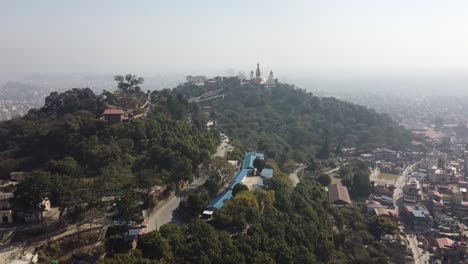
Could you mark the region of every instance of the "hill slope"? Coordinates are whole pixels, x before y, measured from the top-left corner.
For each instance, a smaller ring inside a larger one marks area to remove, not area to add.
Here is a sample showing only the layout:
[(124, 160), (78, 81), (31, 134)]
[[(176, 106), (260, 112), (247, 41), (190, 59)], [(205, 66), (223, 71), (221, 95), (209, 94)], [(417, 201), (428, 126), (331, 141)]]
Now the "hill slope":
[(268, 156), (279, 161), (291, 158), (299, 161), (303, 161), (317, 154), (322, 147), (327, 144), (331, 152), (339, 145), (343, 147), (357, 147), (361, 149), (372, 149), (376, 147), (387, 147), (397, 149), (405, 149), (414, 137), (386, 115), (377, 113), (373, 110), (361, 106), (331, 98), (320, 98), (288, 84), (280, 84), (276, 87), (269, 88), (248, 84), (244, 85), (220, 83), (210, 88), (200, 87), (186, 83), (176, 88), (175, 91), (189, 97), (196, 96), (211, 91), (217, 91), (217, 94), (224, 94), (224, 99), (201, 102), (211, 106), (212, 117), (218, 120), (221, 128), (233, 138), (241, 141), (247, 149), (255, 149), (264, 152)]

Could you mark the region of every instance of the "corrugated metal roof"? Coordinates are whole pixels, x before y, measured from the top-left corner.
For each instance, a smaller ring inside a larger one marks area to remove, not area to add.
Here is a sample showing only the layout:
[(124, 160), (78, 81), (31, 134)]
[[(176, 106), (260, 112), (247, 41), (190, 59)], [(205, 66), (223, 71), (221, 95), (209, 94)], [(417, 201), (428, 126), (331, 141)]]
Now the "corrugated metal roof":
[(238, 173), (229, 184), (227, 188), (228, 189), (232, 189), (238, 183), (242, 183), (247, 175), (253, 170), (244, 169), (238, 172)]
[(336, 203), (334, 202), (340, 201), (347, 202), (345, 203), (351, 204), (351, 202), (348, 191), (346, 187), (339, 184), (333, 184), (328, 186), (328, 193), (329, 201), (332, 203)]
[(273, 169), (270, 169), (264, 168), (261, 173), (261, 177), (266, 178), (272, 178), (273, 176)]
[(225, 202), (229, 201), (233, 196), (232, 194), (232, 190), (225, 190), (225, 191), (221, 193), (207, 205), (207, 207), (208, 209), (213, 208), (219, 209), (223, 207)]
[(242, 166), (243, 169), (253, 169), (254, 167), (253, 165), (254, 161), (257, 157), (263, 159), (264, 159), (264, 154), (260, 153), (252, 152), (247, 152), (243, 161)]

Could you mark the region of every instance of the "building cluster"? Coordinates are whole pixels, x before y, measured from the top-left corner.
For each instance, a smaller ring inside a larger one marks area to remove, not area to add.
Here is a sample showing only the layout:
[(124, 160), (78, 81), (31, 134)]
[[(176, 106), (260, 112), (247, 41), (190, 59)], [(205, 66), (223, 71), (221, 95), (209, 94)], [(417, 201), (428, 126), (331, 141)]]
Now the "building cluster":
[(10, 179), (2, 181), (0, 185), (0, 190), (9, 190), (7, 191), (0, 191), (0, 224), (27, 223), (35, 223), (39, 221), (39, 216), (36, 212), (42, 211), (46, 212), (50, 210), (50, 202), (48, 198), (44, 198), (42, 202), (38, 204), (36, 210), (32, 208), (26, 211), (15, 206), (13, 202), (14, 198), (14, 193), (12, 192), (17, 184), (25, 179), (31, 175), (27, 172), (10, 172)]
[(367, 161), (372, 162), (377, 164), (381, 172), (386, 173), (400, 174), (403, 170), (406, 165), (415, 161), (419, 160), (424, 157), (424, 152), (408, 151), (397, 151), (385, 148), (378, 148), (369, 153), (363, 153), (359, 155), (359, 159)]
[[(434, 149), (425, 153), (415, 152), (400, 152), (383, 148), (359, 155), (359, 159), (367, 160), (377, 165), (370, 177), (371, 189), (370, 199), (366, 203), (368, 213), (377, 216), (388, 217), (406, 226), (405, 232), (410, 233), (409, 238), (393, 240), (393, 243), (406, 243), (406, 251), (410, 256), (412, 252), (409, 239), (416, 239), (419, 248), (433, 260), (445, 263), (463, 263), (468, 262), (468, 254), (466, 242), (468, 233), (468, 173), (468, 151), (464, 151), (467, 146), (457, 143), (449, 143), (445, 140), (437, 142), (445, 147), (441, 150)], [(392, 174), (395, 178), (391, 178)]]
[[(119, 123), (126, 122), (144, 117), (151, 110), (152, 106), (151, 97), (149, 93), (146, 100), (142, 105), (134, 104), (132, 108), (127, 108), (111, 105), (106, 101), (107, 99), (105, 95), (101, 95), (101, 100), (105, 102), (106, 108), (103, 113), (101, 119), (105, 120), (109, 124), (114, 124)], [(129, 94), (124, 94), (119, 91), (114, 91), (114, 95), (120, 101), (128, 101)]]
[[(263, 179), (273, 178), (273, 169), (263, 168), (259, 173), (254, 165), (255, 159), (260, 159), (264, 160), (264, 154), (255, 152), (247, 152), (241, 165), (241, 168), (229, 183), (223, 192), (222, 192), (211, 201), (207, 206), (203, 213), (204, 217), (211, 217), (215, 212), (223, 207), (225, 203), (233, 198), (233, 191), (234, 187), (238, 184), (245, 184), (249, 178), (257, 177), (254, 179), (257, 183), (253, 185), (253, 189), (266, 187), (264, 186)], [(260, 173), (260, 177), (255, 176)]]
[(466, 244), (468, 232), (468, 182), (467, 178), (468, 156), (465, 145), (455, 144), (444, 142), (444, 150), (433, 150), (427, 153), (418, 161), (401, 159), (399, 155), (395, 155), (385, 149), (378, 159), (375, 152), (371, 155), (380, 161), (378, 167), (381, 171), (385, 171), (381, 164), (401, 164), (402, 160), (407, 169), (402, 172), (394, 184), (374, 181), (372, 188), (372, 200), (368, 202), (368, 212), (378, 215), (390, 211), (393, 218), (404, 223), (417, 238), (419, 245), (425, 252), (429, 252), (432, 259), (447, 263), (468, 263), (468, 253)]

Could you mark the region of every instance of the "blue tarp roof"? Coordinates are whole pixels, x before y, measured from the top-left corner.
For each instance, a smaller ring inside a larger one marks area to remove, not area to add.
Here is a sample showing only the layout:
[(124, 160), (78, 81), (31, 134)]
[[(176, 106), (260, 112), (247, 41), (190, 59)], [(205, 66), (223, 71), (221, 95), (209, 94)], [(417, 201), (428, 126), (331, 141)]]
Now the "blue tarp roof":
[(253, 164), (254, 160), (258, 157), (259, 158), (264, 159), (264, 154), (260, 153), (252, 152), (247, 152), (243, 161), (242, 166), (243, 169), (252, 169), (254, 168)]
[(207, 205), (207, 207), (208, 209), (213, 208), (219, 209), (223, 207), (224, 203), (228, 201), (233, 197), (232, 192), (232, 190), (225, 190), (225, 191), (221, 193)]
[(238, 173), (229, 184), (227, 188), (227, 189), (231, 189), (238, 183), (242, 183), (245, 178), (251, 171), (251, 170), (244, 169), (238, 172)]
[(273, 176), (273, 169), (270, 169), (264, 168), (261, 173), (261, 177), (266, 178), (272, 178)]

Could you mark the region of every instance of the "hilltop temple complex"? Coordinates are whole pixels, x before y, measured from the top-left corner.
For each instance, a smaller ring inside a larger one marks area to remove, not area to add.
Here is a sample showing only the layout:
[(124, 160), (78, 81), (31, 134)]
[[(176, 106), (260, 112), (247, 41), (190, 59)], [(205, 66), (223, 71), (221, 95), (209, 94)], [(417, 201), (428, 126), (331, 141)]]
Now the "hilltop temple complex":
[(257, 63), (257, 67), (255, 72), (252, 70), (250, 73), (250, 79), (246, 77), (242, 74), (235, 76), (225, 76), (223, 77), (219, 76), (214, 78), (208, 79), (204, 76), (191, 76), (193, 75), (186, 76), (186, 82), (199, 86), (215, 86), (221, 83), (234, 83), (242, 85), (248, 84), (252, 84), (259, 85), (266, 87), (274, 87), (278, 86), (278, 79), (274, 78), (273, 72), (271, 69), (267, 79), (263, 77), (260, 69), (260, 65), (261, 64)]
[(257, 68), (255, 74), (255, 76), (253, 69), (250, 73), (250, 77), (249, 82), (252, 83), (257, 84), (261, 84), (270, 87), (274, 87), (278, 81), (278, 80), (274, 78), (273, 73), (273, 72), (271, 69), (267, 79), (261, 76), (260, 64), (258, 62), (257, 64)]

